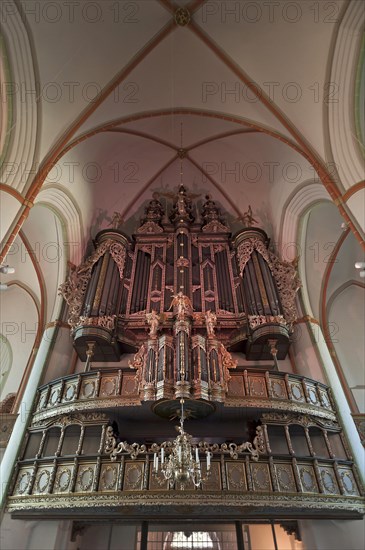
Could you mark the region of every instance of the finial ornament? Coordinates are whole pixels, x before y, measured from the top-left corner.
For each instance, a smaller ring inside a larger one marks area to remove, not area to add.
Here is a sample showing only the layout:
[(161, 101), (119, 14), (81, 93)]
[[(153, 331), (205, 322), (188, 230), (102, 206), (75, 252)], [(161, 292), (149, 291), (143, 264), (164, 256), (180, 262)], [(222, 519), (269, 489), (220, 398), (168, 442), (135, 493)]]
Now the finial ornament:
[(255, 224), (258, 224), (258, 220), (254, 219), (252, 210), (251, 205), (249, 205), (248, 210), (244, 212), (241, 219), (245, 228), (250, 227), (251, 227)]
[(109, 224), (109, 226), (111, 226), (115, 229), (119, 229), (119, 227), (123, 224), (124, 220), (122, 214), (116, 211), (113, 214), (111, 221)]

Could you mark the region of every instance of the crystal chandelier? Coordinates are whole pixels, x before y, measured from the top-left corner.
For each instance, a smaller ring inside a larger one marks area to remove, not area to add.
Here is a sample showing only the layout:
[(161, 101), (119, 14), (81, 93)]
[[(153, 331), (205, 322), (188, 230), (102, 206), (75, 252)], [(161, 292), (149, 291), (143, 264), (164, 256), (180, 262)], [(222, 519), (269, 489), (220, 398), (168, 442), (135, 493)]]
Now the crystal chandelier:
[(192, 436), (184, 431), (184, 422), (185, 418), (184, 411), (184, 399), (181, 399), (180, 424), (178, 428), (179, 434), (174, 441), (165, 441), (160, 445), (154, 444), (154, 450), (158, 451), (154, 453), (153, 469), (153, 473), (161, 483), (166, 480), (171, 488), (179, 486), (182, 490), (190, 481), (197, 487), (210, 476), (210, 470), (212, 453), (208, 450), (205, 451), (206, 457), (206, 473), (203, 477), (201, 466), (198, 447), (191, 444)]

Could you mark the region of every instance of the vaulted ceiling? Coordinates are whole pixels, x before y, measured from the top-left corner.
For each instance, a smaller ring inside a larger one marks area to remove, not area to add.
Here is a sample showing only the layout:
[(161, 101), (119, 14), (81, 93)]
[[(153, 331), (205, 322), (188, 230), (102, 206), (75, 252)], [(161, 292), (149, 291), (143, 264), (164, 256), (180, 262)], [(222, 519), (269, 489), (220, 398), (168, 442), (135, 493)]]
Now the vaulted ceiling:
[[(360, 2), (343, 0), (331, 2), (222, 2), (198, 0), (86, 1), (63, 3), (28, 0), (24, 2), (5, 2), (2, 8), (2, 59), (1, 74), (3, 79), (2, 124), (2, 234), (6, 262), (18, 265), (16, 275), (3, 276), (2, 281), (14, 286), (3, 299), (13, 301), (16, 293), (27, 293), (28, 307), (42, 326), (53, 318), (58, 306), (56, 288), (65, 276), (68, 261), (79, 263), (91, 238), (100, 230), (107, 227), (115, 210), (122, 214), (127, 232), (135, 231), (146, 203), (157, 190), (165, 202), (182, 180), (192, 193), (211, 194), (224, 211), (233, 231), (250, 204), (260, 225), (267, 231), (285, 260), (304, 254), (316, 243), (322, 254), (338, 253), (344, 242), (353, 241), (344, 254), (341, 265), (352, 265), (361, 255), (362, 202), (357, 192), (363, 190), (363, 158), (356, 91), (360, 92), (358, 77), (364, 12)], [(328, 270), (321, 260), (317, 277), (309, 259), (301, 267), (312, 315), (321, 318), (332, 293), (357, 276), (355, 270)], [(331, 293), (323, 291), (328, 284), (331, 279)]]

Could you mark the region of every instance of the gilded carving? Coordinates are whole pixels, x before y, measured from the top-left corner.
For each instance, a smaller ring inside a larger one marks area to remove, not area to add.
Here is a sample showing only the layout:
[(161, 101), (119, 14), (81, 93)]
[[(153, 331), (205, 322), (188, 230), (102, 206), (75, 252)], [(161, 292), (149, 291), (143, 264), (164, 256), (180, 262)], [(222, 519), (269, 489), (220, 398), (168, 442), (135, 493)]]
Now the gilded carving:
[(243, 376), (231, 376), (228, 385), (228, 391), (229, 395), (236, 396), (243, 396), (244, 394)]
[(125, 466), (125, 472), (123, 489), (125, 490), (138, 491), (142, 489), (142, 485), (144, 464), (143, 462), (133, 463), (129, 463), (127, 462)]
[(269, 315), (248, 315), (248, 319), (250, 327), (253, 329), (266, 324), (280, 324), (287, 327), (287, 323), (283, 315), (275, 315), (277, 316)]
[[(210, 475), (205, 481), (202, 481), (202, 490), (211, 491), (217, 491), (221, 490), (221, 482), (220, 463), (212, 461), (210, 469), (211, 470)], [(202, 477), (204, 478), (207, 474), (206, 468), (206, 464), (204, 462), (202, 465)]]
[(120, 453), (125, 453), (130, 455), (132, 459), (136, 459), (139, 454), (146, 454), (147, 448), (144, 444), (140, 445), (136, 443), (130, 444), (125, 441), (118, 443), (112, 426), (108, 426), (106, 431), (106, 435), (104, 452), (110, 455), (110, 460), (115, 461)]
[(291, 465), (277, 464), (279, 465), (275, 465), (276, 472), (279, 486), (279, 490), (282, 492), (295, 492), (297, 491), (296, 487), (293, 473)]
[(208, 338), (213, 338), (215, 337), (215, 333), (214, 329), (217, 323), (217, 318), (215, 313), (211, 312), (211, 310), (207, 310), (205, 314), (205, 321), (207, 333)]
[(173, 311), (177, 316), (178, 321), (184, 321), (186, 316), (192, 317), (193, 313), (193, 307), (189, 297), (185, 295), (181, 292), (177, 294), (172, 296), (172, 301), (169, 310), (173, 307)]
[(291, 392), (293, 399), (295, 399), (297, 401), (305, 401), (303, 390), (300, 384), (292, 383), (291, 382), (290, 387)]
[(283, 412), (274, 411), (270, 412), (264, 412), (261, 417), (262, 421), (266, 423), (271, 423), (294, 424), (299, 424), (305, 427), (314, 426), (318, 426), (328, 428), (335, 428), (337, 431), (339, 427), (337, 422), (335, 420), (331, 419), (324, 418), (323, 420), (320, 418), (314, 418), (305, 414), (300, 414), (293, 412)]
[(58, 402), (60, 396), (61, 388), (59, 387), (51, 391), (50, 397), (49, 400), (49, 404), (53, 406)]
[(148, 234), (159, 233), (163, 232), (163, 228), (156, 223), (152, 221), (147, 221), (141, 226), (137, 229), (137, 233), (140, 234)]
[(118, 465), (103, 465), (102, 474), (101, 472), (99, 488), (102, 490), (114, 490), (117, 479), (118, 473)]
[(131, 376), (125, 375), (124, 377), (123, 375), (122, 386), (122, 395), (136, 395), (138, 388), (136, 384), (136, 381), (135, 376)]
[(63, 400), (67, 402), (68, 401), (72, 401), (74, 398), (76, 394), (76, 384), (71, 384), (67, 386), (66, 385), (64, 392)]
[(306, 385), (308, 397), (310, 402), (314, 405), (317, 405), (319, 401), (318, 400), (317, 391), (316, 393), (315, 387), (308, 385)]
[(265, 383), (265, 379), (262, 377), (251, 376), (253, 377), (249, 377), (249, 381), (250, 395), (256, 397), (266, 397), (267, 395)]
[(52, 473), (48, 470), (43, 469), (45, 470), (40, 470), (37, 475), (35, 486), (35, 490), (32, 492), (36, 492), (43, 493), (47, 490), (51, 474)]
[(320, 474), (323, 485), (324, 488), (326, 493), (333, 494), (338, 494), (339, 490), (336, 482), (334, 472), (328, 468), (320, 468)]
[(251, 466), (251, 472), (255, 490), (264, 491), (270, 491), (271, 487), (271, 483), (270, 478), (268, 466), (267, 464), (255, 464)]
[(17, 495), (17, 494), (22, 495), (26, 493), (31, 479), (31, 474), (29, 470), (24, 471), (21, 470), (18, 475), (18, 477), (16, 485), (14, 490), (14, 494)]
[(284, 381), (277, 379), (271, 379), (270, 382), (271, 389), (273, 397), (279, 398), (286, 399), (287, 397), (285, 389), (285, 385)]
[(242, 491), (247, 489), (246, 479), (245, 472), (244, 463), (238, 463), (238, 464), (231, 462), (227, 462), (226, 465), (228, 485), (229, 490), (238, 491)]
[(88, 317), (84, 316), (80, 316), (78, 323), (73, 327), (77, 328), (79, 326), (93, 326), (107, 329), (111, 331), (115, 328), (115, 321), (117, 317), (115, 314), (110, 316)]
[(299, 474), (302, 486), (302, 488), (304, 492), (318, 492), (317, 486), (314, 474), (313, 469), (314, 468), (301, 465), (298, 465)]
[(136, 383), (137, 387), (141, 387), (142, 381), (143, 383), (144, 372), (146, 360), (147, 351), (145, 345), (142, 343), (138, 351), (134, 356), (133, 360), (128, 362), (129, 367), (137, 371), (135, 378)]
[(319, 393), (321, 401), (323, 407), (327, 408), (331, 408), (331, 404), (328, 396), (327, 391), (323, 390), (319, 390)]
[(9, 497), (8, 508), (10, 512), (36, 510), (42, 512), (48, 510), (62, 510), (66, 508), (70, 511), (88, 508), (108, 517), (111, 509), (120, 510), (122, 505), (125, 515), (134, 513), (137, 506), (141, 516), (149, 518), (152, 510), (156, 513), (179, 514), (186, 510), (186, 506), (194, 506), (202, 514), (213, 514), (219, 517), (232, 518), (232, 513), (241, 514), (247, 511), (261, 513), (264, 508), (270, 517), (277, 518), (278, 510), (291, 513), (295, 510), (302, 515), (308, 514), (311, 518), (315, 514), (328, 519), (329, 514), (347, 513), (364, 514), (364, 507), (363, 500), (358, 497), (344, 497), (333, 495), (310, 495), (300, 494), (296, 495), (281, 493), (269, 494), (223, 491), (195, 491), (191, 493), (180, 491), (165, 491), (119, 492), (77, 495), (49, 495), (21, 496)]
[(226, 233), (230, 231), (230, 230), (227, 226), (216, 220), (213, 220), (208, 223), (202, 227), (202, 231), (204, 232), (221, 233)]
[(205, 452), (229, 454), (232, 459), (237, 459), (239, 454), (241, 454), (246, 451), (250, 453), (253, 461), (257, 462), (259, 459), (259, 454), (264, 453), (265, 451), (265, 446), (263, 434), (261, 426), (256, 427), (256, 434), (253, 442), (246, 442), (239, 445), (232, 443), (222, 443), (221, 445), (215, 444), (210, 445), (204, 441), (203, 442), (199, 442), (198, 446), (201, 451)]
[[(41, 425), (54, 426), (66, 427), (71, 424), (84, 424), (98, 422), (98, 423), (108, 421), (105, 413), (100, 412), (92, 410), (92, 411), (86, 413), (78, 412), (74, 410), (74, 403), (71, 410), (68, 414), (61, 415), (57, 414), (57, 416), (46, 423), (42, 418), (32, 423), (33, 427)], [(90, 407), (95, 408), (91, 402)]]
[(160, 316), (153, 310), (152, 309), (151, 313), (146, 314), (146, 320), (150, 327), (149, 333), (149, 337), (152, 338), (156, 338), (160, 321)]
[(100, 394), (100, 396), (106, 396), (108, 397), (112, 395), (115, 395), (116, 387), (116, 378), (114, 377), (106, 377), (102, 379)]
[(93, 482), (94, 478), (94, 467), (92, 466), (83, 466), (79, 468), (79, 470), (77, 478), (76, 491), (89, 491), (92, 487)]
[(345, 494), (350, 495), (358, 495), (359, 493), (357, 489), (355, 480), (351, 470), (339, 468), (339, 474), (342, 481), (345, 493)]
[(55, 483), (54, 493), (55, 492), (64, 492), (68, 490), (70, 486), (71, 476), (71, 469), (67, 467), (60, 467), (57, 472)]
[(81, 397), (88, 399), (94, 397), (95, 389), (95, 381), (93, 380), (84, 380), (82, 384), (81, 393)]

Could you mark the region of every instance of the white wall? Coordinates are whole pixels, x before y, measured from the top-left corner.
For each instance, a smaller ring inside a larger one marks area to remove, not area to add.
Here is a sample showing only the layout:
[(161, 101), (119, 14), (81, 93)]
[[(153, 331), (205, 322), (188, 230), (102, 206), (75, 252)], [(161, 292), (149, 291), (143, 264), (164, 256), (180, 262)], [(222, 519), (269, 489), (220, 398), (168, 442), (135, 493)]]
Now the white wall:
[(300, 532), (302, 537), (303, 545), (305, 550), (363, 550), (365, 543), (365, 528), (363, 520), (343, 520), (339, 521), (329, 520), (304, 520), (300, 522)]

